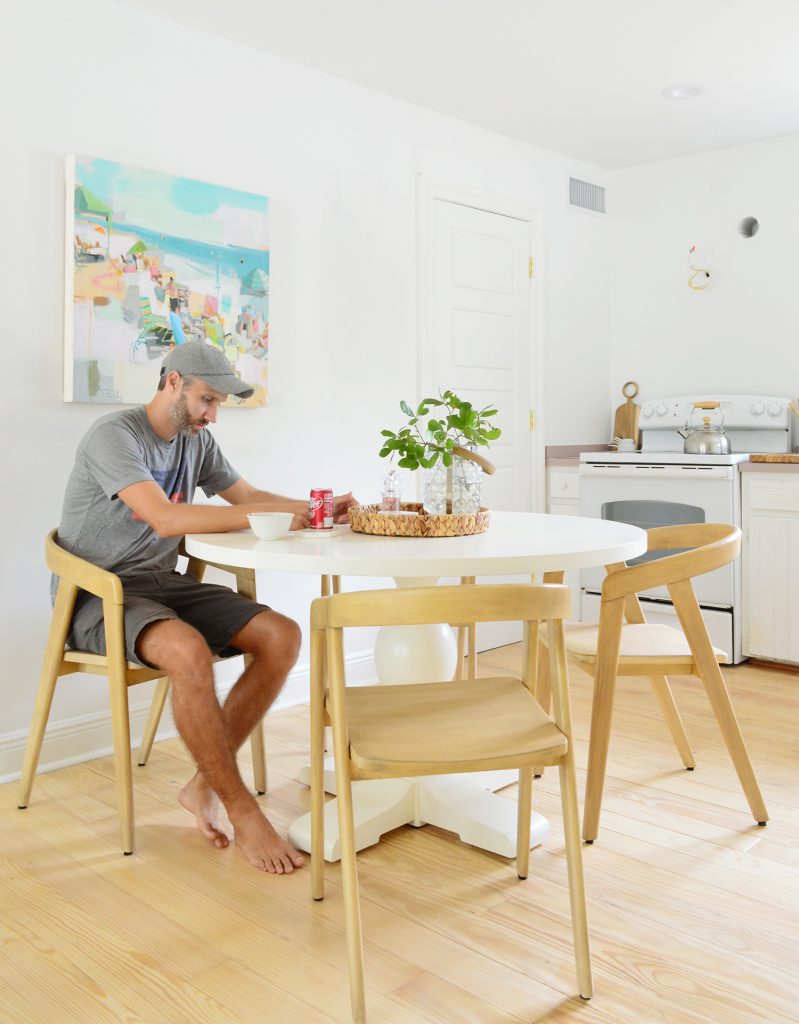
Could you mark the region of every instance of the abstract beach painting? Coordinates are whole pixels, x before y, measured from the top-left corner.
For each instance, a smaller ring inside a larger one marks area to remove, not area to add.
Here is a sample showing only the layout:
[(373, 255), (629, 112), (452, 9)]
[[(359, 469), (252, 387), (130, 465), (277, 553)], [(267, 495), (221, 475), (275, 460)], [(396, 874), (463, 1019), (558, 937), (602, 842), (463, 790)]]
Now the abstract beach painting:
[(173, 346), (199, 340), (219, 348), (255, 391), (249, 400), (229, 398), (225, 405), (264, 406), (267, 399), (269, 335), (269, 278), (268, 197), (87, 156), (73, 155), (66, 158), (66, 289), (64, 398), (68, 401), (130, 404), (149, 401), (155, 391), (163, 359)]

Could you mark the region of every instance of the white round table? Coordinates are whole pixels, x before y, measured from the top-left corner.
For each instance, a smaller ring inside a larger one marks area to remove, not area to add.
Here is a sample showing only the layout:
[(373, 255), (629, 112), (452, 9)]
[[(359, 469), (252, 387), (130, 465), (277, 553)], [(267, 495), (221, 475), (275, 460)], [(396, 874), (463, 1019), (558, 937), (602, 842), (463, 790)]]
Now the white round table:
[[(400, 585), (428, 585), (440, 577), (490, 576), (558, 572), (628, 560), (646, 551), (646, 532), (636, 527), (611, 521), (533, 513), (492, 512), (489, 530), (481, 535), (451, 538), (389, 538), (355, 533), (347, 526), (336, 527), (324, 538), (303, 530), (276, 541), (261, 541), (249, 530), (235, 533), (186, 535), (185, 542), (187, 553), (220, 565), (266, 570), (345, 576), (394, 577)], [(430, 823), (458, 833), (463, 840), (504, 856), (516, 856), (516, 804), (494, 795), (493, 791), (515, 780), (516, 773), (490, 772), (473, 775), (354, 783), (353, 789), (357, 850), (375, 844), (383, 833), (401, 825)], [(339, 859), (337, 814), (334, 800), (325, 807), (325, 858), (332, 861)], [(302, 849), (310, 850), (310, 815), (304, 815), (292, 824), (288, 837)], [(530, 845), (542, 843), (550, 830), (545, 819), (534, 813)], [(433, 668), (440, 667), (442, 656), (449, 665), (446, 634), (439, 634)], [(325, 773), (326, 790), (335, 793), (335, 778), (331, 766)], [(429, 636), (420, 649), (431, 650)], [(448, 626), (430, 628), (448, 631)]]

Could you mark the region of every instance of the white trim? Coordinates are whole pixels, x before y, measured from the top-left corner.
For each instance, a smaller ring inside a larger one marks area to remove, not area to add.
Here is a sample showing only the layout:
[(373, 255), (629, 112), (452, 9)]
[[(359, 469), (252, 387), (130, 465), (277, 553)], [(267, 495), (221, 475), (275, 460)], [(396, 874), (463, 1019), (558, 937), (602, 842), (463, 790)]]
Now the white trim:
[(543, 377), (545, 276), (543, 252), (544, 243), (541, 211), (507, 196), (477, 191), (472, 187), (435, 178), (419, 173), (417, 177), (417, 390), (421, 398), (432, 379), (431, 304), (428, 292), (432, 204), (436, 199), (527, 222), (529, 231), (529, 254), (535, 261), (535, 276), (530, 279), (530, 300), (531, 304), (530, 331), (531, 400), (536, 416), (536, 429), (532, 431), (530, 457), (532, 511), (545, 512), (546, 494), (544, 430), (545, 418)]
[[(110, 709), (64, 720), (47, 726), (38, 771), (45, 772), (107, 756), (112, 753)], [(19, 780), (28, 733), (26, 729), (0, 735), (0, 784)], [(309, 702), (310, 666), (306, 664), (293, 669), (273, 707), (277, 710)], [(348, 683), (362, 685), (375, 682), (377, 678), (372, 650), (353, 653), (346, 660)], [(136, 753), (150, 707), (150, 699), (129, 703), (132, 750)], [(234, 662), (227, 662), (218, 669), (217, 690), (220, 700), (224, 699), (237, 678)], [(164, 740), (177, 735), (168, 702), (155, 740)]]

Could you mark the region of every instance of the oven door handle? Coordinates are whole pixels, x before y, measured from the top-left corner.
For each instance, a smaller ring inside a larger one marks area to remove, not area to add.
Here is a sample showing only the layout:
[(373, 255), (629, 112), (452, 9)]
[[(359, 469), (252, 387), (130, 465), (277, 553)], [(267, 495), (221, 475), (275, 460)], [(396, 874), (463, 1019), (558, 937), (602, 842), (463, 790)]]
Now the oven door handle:
[(579, 476), (584, 477), (601, 477), (609, 480), (616, 479), (652, 479), (689, 480), (698, 481), (712, 479), (732, 479), (734, 474), (734, 466), (710, 466), (663, 464), (653, 465), (643, 465), (612, 463), (605, 464), (595, 463), (588, 464), (584, 463), (579, 466)]

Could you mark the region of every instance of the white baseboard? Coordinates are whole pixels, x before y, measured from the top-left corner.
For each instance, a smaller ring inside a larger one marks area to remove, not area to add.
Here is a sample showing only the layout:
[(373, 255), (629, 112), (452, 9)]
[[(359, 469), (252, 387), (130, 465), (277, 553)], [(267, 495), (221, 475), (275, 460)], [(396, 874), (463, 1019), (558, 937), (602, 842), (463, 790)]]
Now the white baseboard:
[[(38, 772), (45, 772), (109, 755), (113, 750), (110, 709), (67, 719), (48, 725), (43, 744)], [(28, 733), (27, 729), (0, 735), (0, 784), (19, 779)], [(290, 707), (309, 701), (310, 668), (308, 664), (294, 667), (273, 707), (277, 709)], [(358, 685), (374, 682), (376, 678), (372, 651), (353, 653), (346, 658), (348, 682)], [(132, 749), (138, 748), (150, 706), (149, 700), (130, 702), (129, 709)], [(235, 662), (225, 662), (218, 667), (217, 689), (220, 698), (224, 700), (239, 674)], [(162, 740), (177, 735), (168, 702), (156, 738)]]

